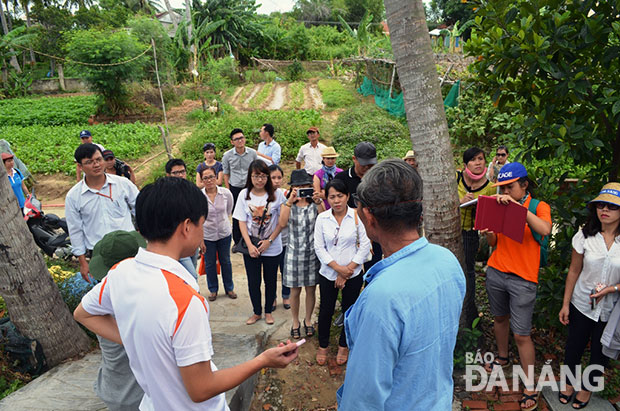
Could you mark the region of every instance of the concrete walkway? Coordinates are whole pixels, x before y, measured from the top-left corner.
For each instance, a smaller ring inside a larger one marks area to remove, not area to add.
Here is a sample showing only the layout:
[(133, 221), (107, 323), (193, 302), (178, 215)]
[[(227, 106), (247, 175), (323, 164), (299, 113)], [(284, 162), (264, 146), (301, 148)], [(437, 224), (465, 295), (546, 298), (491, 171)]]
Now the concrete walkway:
[[(232, 254), (233, 279), (238, 296), (236, 300), (229, 299), (224, 293), (220, 278), (220, 293), (216, 301), (209, 302), (211, 327), (213, 332), (214, 362), (221, 370), (251, 359), (265, 348), (266, 342), (270, 339), (275, 342), (286, 340), (290, 329), (290, 310), (283, 310), (280, 292), (280, 277), (278, 283), (278, 308), (274, 313), (275, 325), (268, 325), (262, 320), (251, 326), (246, 325), (245, 321), (253, 314), (247, 287), (247, 281), (241, 255)], [(93, 385), (97, 375), (100, 358), (100, 353), (97, 349), (79, 360), (68, 362), (58, 366), (37, 378), (19, 390), (0, 401), (0, 411), (47, 411), (58, 410), (69, 411), (76, 410), (86, 411), (106, 409), (105, 404), (94, 394)], [(255, 384), (255, 375), (238, 387), (226, 393), (227, 401), (232, 411), (249, 409)]]

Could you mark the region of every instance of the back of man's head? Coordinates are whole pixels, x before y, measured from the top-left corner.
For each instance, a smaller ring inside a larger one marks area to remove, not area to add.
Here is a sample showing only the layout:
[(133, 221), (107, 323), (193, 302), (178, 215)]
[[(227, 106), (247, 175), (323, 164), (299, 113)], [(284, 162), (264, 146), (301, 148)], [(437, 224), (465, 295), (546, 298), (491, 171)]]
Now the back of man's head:
[(147, 241), (166, 241), (170, 239), (180, 224), (188, 218), (193, 224), (198, 224), (201, 217), (207, 217), (208, 205), (206, 198), (196, 186), (185, 179), (169, 177), (163, 177), (143, 188), (137, 198), (136, 203), (136, 222), (140, 233)]
[(165, 165), (165, 171), (169, 176), (172, 171), (173, 167), (177, 166), (181, 166), (185, 168), (186, 170), (186, 165), (184, 161), (181, 159), (170, 159)]
[(268, 123), (264, 123), (266, 124), (263, 124), (264, 129), (273, 139), (273, 137), (275, 130), (273, 125)]
[(382, 229), (387, 232), (398, 233), (410, 230), (414, 230), (419, 227), (422, 211), (423, 186), (421, 178), (416, 170), (401, 159), (390, 159), (381, 162), (373, 167), (366, 173), (357, 189), (357, 196), (362, 206), (368, 208)]
[(101, 152), (101, 149), (97, 145), (90, 143), (86, 143), (79, 146), (75, 151), (74, 156), (76, 161), (81, 164), (82, 160), (86, 159), (90, 159), (97, 151)]

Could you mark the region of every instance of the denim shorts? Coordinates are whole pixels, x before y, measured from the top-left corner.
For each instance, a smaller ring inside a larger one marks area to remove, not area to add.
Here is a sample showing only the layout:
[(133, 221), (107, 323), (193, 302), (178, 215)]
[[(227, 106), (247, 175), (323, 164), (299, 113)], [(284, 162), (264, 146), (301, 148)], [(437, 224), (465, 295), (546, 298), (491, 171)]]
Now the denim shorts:
[(514, 334), (525, 336), (531, 335), (532, 319), (536, 298), (537, 284), (526, 280), (514, 274), (502, 272), (494, 268), (489, 266), (486, 272), (486, 286), (492, 315), (497, 316), (501, 316), (510, 315), (510, 326)]

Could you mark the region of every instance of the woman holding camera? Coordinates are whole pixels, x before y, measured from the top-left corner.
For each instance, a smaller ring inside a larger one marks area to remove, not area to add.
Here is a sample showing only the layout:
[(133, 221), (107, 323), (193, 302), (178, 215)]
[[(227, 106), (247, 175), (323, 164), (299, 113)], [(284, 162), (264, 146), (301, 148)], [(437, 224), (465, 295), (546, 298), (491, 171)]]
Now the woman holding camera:
[(305, 336), (310, 337), (316, 333), (311, 319), (315, 304), (315, 291), (318, 278), (319, 263), (314, 250), (314, 226), (318, 214), (324, 210), (321, 200), (316, 196), (312, 187), (312, 180), (305, 170), (293, 170), (290, 183), (291, 189), (289, 199), (282, 205), (279, 221), (280, 227), (289, 229), (289, 240), (285, 257), (283, 280), (283, 284), (291, 289), (290, 297), (292, 320), (291, 337), (297, 339), (301, 338), (299, 315), (301, 288), (305, 287), (305, 317), (303, 323)]
[[(606, 366), (609, 359), (603, 353), (601, 337), (614, 306), (620, 297), (618, 291), (620, 287), (620, 183), (609, 183), (604, 186), (598, 196), (588, 204), (589, 215), (584, 227), (575, 234), (572, 240), (573, 247), (571, 261), (567, 277), (562, 309), (559, 314), (560, 323), (568, 326), (568, 336), (566, 346), (564, 364), (569, 366), (574, 375), (588, 343), (590, 343), (590, 365)], [(573, 400), (572, 408), (581, 409), (588, 405), (592, 393), (582, 383), (582, 389), (577, 391), (572, 385), (567, 384), (566, 390), (559, 392), (559, 401), (566, 404)], [(602, 376), (602, 372), (593, 370), (589, 375), (590, 387), (594, 386), (594, 381)]]
[(261, 160), (254, 160), (249, 166), (245, 188), (240, 193), (232, 217), (238, 220), (242, 238), (248, 250), (242, 254), (248, 280), (248, 287), (254, 313), (245, 323), (249, 325), (256, 323), (262, 316), (261, 276), (265, 280), (265, 323), (274, 324), (272, 313), (276, 292), (277, 270), (282, 250), (282, 244), (278, 222), (280, 206), (287, 200), (279, 190), (275, 190), (271, 181), (268, 166)]
[[(325, 187), (325, 192), (331, 209), (322, 213), (317, 217), (314, 234), (314, 247), (318, 258), (321, 263), (319, 280), (320, 290), (320, 303), (318, 329), (319, 335), (319, 348), (316, 355), (317, 364), (325, 365), (327, 358), (331, 324), (339, 289), (342, 294), (341, 306), (343, 314), (357, 300), (363, 283), (363, 278), (360, 274), (364, 263), (369, 255), (371, 243), (366, 234), (365, 229), (355, 209), (348, 207), (347, 203), (350, 195), (344, 181), (337, 179), (332, 179)], [(348, 361), (348, 351), (344, 326), (340, 334), (338, 351), (336, 361), (338, 365), (342, 365)]]

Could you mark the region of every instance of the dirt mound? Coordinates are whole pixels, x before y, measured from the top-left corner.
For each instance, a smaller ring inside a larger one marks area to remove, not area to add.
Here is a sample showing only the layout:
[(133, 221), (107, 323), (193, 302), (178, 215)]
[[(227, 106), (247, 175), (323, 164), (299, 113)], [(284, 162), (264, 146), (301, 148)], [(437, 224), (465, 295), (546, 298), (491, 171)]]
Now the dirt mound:
[(51, 175), (36, 175), (35, 193), (37, 198), (45, 205), (48, 204), (64, 204), (64, 201), (66, 194), (69, 190), (76, 182), (74, 173), (71, 177), (64, 174), (58, 173)]
[(178, 106), (174, 106), (167, 110), (167, 116), (169, 121), (183, 121), (186, 115), (194, 110), (203, 108), (201, 102), (196, 100), (190, 100), (186, 99)]

